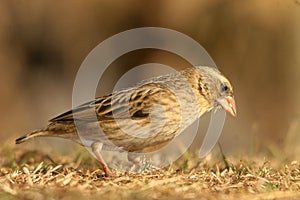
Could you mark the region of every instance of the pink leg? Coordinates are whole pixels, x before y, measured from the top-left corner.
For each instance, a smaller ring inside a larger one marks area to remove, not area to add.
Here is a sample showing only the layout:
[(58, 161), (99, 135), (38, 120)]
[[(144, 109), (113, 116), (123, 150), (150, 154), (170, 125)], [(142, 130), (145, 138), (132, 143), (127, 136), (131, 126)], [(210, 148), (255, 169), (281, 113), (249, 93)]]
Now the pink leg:
[(102, 157), (100, 153), (100, 151), (102, 148), (103, 144), (99, 142), (94, 142), (92, 145), (92, 150), (95, 155), (97, 159), (100, 163), (102, 166), (105, 173), (105, 176), (111, 176), (111, 174), (112, 174), (107, 165)]

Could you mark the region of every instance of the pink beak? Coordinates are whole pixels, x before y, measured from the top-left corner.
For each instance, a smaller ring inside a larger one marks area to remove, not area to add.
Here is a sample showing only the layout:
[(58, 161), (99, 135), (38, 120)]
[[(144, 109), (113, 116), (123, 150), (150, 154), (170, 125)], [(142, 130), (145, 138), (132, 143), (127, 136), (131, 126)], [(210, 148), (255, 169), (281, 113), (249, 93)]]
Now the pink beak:
[(228, 96), (228, 97), (220, 99), (218, 101), (225, 110), (233, 116), (236, 116), (237, 115), (236, 110), (236, 106), (235, 101), (233, 97)]

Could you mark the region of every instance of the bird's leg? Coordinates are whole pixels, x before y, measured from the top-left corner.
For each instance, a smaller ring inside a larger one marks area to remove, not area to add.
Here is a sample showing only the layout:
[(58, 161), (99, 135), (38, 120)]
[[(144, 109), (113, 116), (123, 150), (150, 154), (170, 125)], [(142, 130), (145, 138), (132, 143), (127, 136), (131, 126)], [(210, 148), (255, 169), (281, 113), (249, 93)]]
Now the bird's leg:
[(128, 153), (127, 157), (128, 161), (132, 162), (134, 164), (140, 164), (141, 160), (141, 157), (140, 156), (135, 154), (135, 153), (128, 152)]
[(128, 161), (130, 161), (133, 165), (132, 169), (130, 170), (140, 170), (142, 169), (142, 165), (141, 160), (142, 162), (141, 156), (138, 155), (134, 153), (130, 152), (128, 152), (127, 157)]
[(106, 163), (102, 157), (101, 153), (100, 155), (100, 151), (102, 148), (103, 144), (99, 142), (94, 142), (92, 145), (92, 150), (95, 155), (97, 159), (100, 163), (102, 166), (105, 173), (105, 176), (111, 176), (111, 172), (108, 167)]

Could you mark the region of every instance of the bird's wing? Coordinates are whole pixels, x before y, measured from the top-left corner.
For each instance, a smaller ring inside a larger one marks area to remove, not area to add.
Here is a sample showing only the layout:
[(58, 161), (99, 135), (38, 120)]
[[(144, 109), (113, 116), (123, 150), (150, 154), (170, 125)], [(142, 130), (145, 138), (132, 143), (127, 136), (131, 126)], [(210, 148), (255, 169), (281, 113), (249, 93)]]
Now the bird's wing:
[(111, 95), (106, 96), (100, 97), (92, 101), (88, 102), (81, 105), (73, 109), (61, 114), (50, 120), (48, 121), (53, 122), (60, 122), (73, 121), (74, 119), (75, 118), (79, 120), (81, 120), (90, 121), (96, 119), (96, 114), (95, 112), (96, 104), (102, 103), (109, 100)]
[(147, 118), (149, 115), (150, 110), (154, 103), (159, 103), (160, 99), (167, 97), (173, 96), (171, 91), (168, 90), (164, 87), (159, 84), (150, 83), (137, 88), (131, 88), (117, 92), (112, 95), (96, 98), (95, 101), (88, 102), (72, 110), (70, 110), (50, 120), (50, 122), (60, 122), (73, 121), (75, 117), (75, 119), (89, 122), (93, 122), (97, 120), (109, 120), (126, 118), (126, 119), (130, 118), (133, 120), (137, 120)]

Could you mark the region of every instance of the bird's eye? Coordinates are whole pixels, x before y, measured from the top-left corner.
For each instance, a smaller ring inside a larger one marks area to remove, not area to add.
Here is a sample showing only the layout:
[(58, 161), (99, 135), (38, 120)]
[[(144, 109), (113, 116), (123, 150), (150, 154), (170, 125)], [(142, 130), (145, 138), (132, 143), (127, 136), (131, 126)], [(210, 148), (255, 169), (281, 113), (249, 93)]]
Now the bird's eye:
[(225, 92), (229, 90), (227, 89), (229, 89), (227, 85), (222, 85), (221, 88), (222, 92)]

